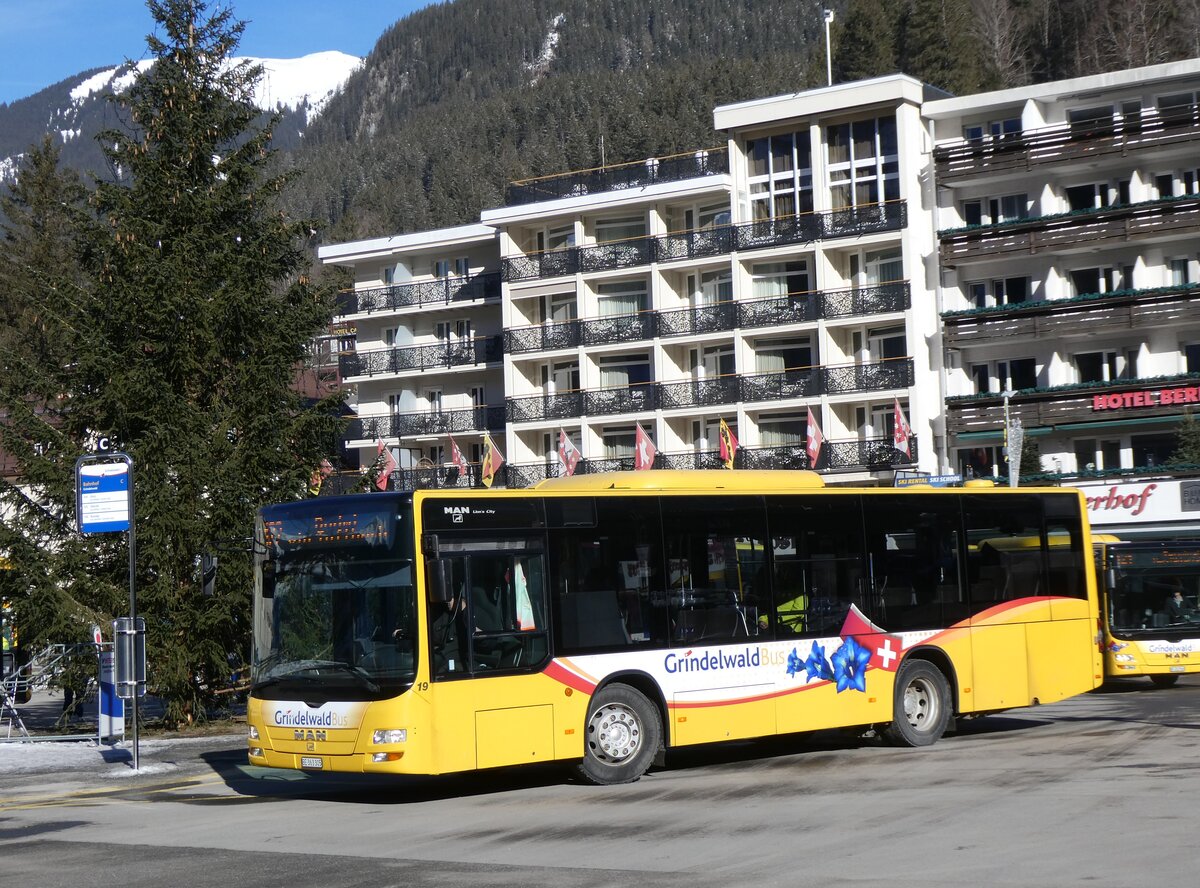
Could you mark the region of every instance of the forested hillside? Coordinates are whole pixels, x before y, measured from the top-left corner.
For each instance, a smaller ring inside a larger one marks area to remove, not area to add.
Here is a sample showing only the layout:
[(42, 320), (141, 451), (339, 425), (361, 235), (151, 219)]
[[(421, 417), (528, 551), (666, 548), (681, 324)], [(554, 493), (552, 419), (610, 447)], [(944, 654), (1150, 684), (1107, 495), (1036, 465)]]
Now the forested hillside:
[[(712, 128), (712, 108), (717, 104), (808, 88), (826, 81), (822, 4), (737, 0), (456, 0), (412, 14), (385, 33), (361, 70), (305, 137), (305, 147), (287, 158), (302, 171), (290, 196), (293, 211), (333, 223), (327, 238), (345, 239), (477, 221), (480, 209), (502, 204), (504, 185), (511, 180), (714, 145), (722, 141)], [(842, 81), (901, 71), (958, 94), (1111, 70), (1200, 55), (1200, 0), (835, 0), (834, 79)]]

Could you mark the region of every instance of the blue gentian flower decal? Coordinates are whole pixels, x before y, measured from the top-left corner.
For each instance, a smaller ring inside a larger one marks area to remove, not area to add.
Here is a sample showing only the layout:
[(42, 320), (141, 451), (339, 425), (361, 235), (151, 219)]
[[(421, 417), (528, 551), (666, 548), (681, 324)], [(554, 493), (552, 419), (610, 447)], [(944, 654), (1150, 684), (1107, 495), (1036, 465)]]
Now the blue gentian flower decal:
[(833, 673), (838, 693), (851, 688), (865, 693), (865, 673), (871, 657), (869, 650), (860, 645), (853, 637), (848, 637), (832, 656)]
[(799, 658), (796, 647), (789, 654), (787, 660), (787, 675), (793, 676), (804, 669), (804, 662)]
[(834, 679), (834, 674), (825, 655), (825, 649), (814, 641), (809, 655), (803, 665), (807, 673), (807, 680), (817, 679), (830, 680)]

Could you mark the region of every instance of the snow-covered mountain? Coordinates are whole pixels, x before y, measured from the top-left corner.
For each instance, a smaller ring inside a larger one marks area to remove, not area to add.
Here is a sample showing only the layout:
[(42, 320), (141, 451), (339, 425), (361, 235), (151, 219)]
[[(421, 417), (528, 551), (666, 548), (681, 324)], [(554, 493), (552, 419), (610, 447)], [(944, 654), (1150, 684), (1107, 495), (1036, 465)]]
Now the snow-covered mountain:
[[(140, 71), (153, 64), (153, 60), (86, 71), (11, 104), (0, 104), (0, 181), (11, 179), (19, 165), (21, 153), (48, 134), (62, 146), (63, 163), (82, 171), (99, 169), (104, 160), (94, 142), (95, 133), (120, 124), (117, 111), (105, 97), (128, 89)], [(230, 64), (246, 61), (263, 66), (263, 74), (256, 87), (256, 103), (266, 111), (280, 112), (282, 118), (274, 133), (277, 146), (287, 149), (296, 145), (309, 124), (318, 116), (328, 101), (363, 63), (361, 58), (330, 50), (293, 59), (234, 58)]]

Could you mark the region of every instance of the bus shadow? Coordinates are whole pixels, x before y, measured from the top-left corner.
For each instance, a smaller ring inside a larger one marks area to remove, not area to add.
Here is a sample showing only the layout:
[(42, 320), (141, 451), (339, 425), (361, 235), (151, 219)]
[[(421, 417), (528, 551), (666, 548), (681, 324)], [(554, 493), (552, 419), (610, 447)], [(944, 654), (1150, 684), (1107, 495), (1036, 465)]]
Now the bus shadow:
[(206, 753), (200, 756), (242, 801), (296, 799), (354, 803), (389, 804), (407, 804), (494, 794), (570, 783), (571, 771), (562, 763), (549, 763), (437, 776), (406, 776), (326, 773), (279, 770), (247, 765), (244, 750)]

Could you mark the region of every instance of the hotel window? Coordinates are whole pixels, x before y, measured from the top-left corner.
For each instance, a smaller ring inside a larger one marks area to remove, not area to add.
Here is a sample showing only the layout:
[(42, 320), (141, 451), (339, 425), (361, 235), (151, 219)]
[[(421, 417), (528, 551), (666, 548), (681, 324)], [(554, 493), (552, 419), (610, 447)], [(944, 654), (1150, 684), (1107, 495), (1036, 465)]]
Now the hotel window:
[(807, 336), (799, 339), (785, 339), (757, 340), (753, 343), (756, 373), (776, 373), (788, 370), (808, 368), (814, 365), (811, 342)]
[(756, 220), (783, 217), (812, 212), (813, 208), (813, 181), (810, 136), (807, 130), (749, 140), (746, 144), (752, 217)]
[(802, 445), (806, 442), (807, 426), (807, 414), (783, 414), (761, 417), (758, 424), (760, 443), (765, 447), (781, 447)]
[(1163, 434), (1131, 435), (1131, 444), (1134, 467), (1152, 467), (1164, 465), (1169, 461), (1178, 448), (1177, 436), (1174, 432)]
[(846, 123), (826, 127), (829, 184), (833, 210), (861, 206), (900, 199), (896, 121), (893, 116)]
[(563, 250), (575, 246), (575, 226), (571, 224), (536, 231), (531, 245), (538, 252), (542, 252)]
[(688, 276), (688, 284), (692, 299), (694, 305), (713, 305), (719, 303), (732, 301), (733, 296), (731, 271), (727, 268), (703, 273), (698, 276), (694, 274)]
[(446, 259), (439, 259), (433, 261), (433, 273), (436, 278), (445, 278), (449, 276), (450, 270), (450, 260)]
[(962, 214), (964, 225), (987, 225), (1029, 218), (1029, 203), (1027, 194), (1020, 193), (991, 198), (981, 198), (963, 201), (962, 206)]
[(1033, 289), (1031, 277), (1012, 277), (987, 281), (968, 282), (965, 287), (967, 297), (973, 307), (980, 308), (1022, 303), (1030, 301)]
[(650, 382), (651, 378), (650, 360), (646, 354), (632, 354), (600, 357), (597, 362), (600, 374), (600, 384), (602, 388), (627, 387)]
[(610, 317), (635, 314), (646, 309), (647, 297), (646, 283), (643, 279), (619, 282), (601, 283), (596, 286), (598, 312), (601, 317)]
[(810, 289), (807, 261), (798, 261), (767, 263), (758, 263), (751, 267), (752, 285), (752, 297), (756, 299), (786, 296), (784, 295), (807, 293)]
[(1196, 95), (1193, 91), (1160, 96), (1157, 101), (1157, 105), (1160, 111), (1167, 110), (1191, 109), (1194, 113), (1196, 104)]
[(393, 264), (383, 266), (381, 275), (382, 281), (385, 286), (389, 286), (394, 284), (396, 279), (396, 266)]
[(735, 360), (733, 346), (729, 344), (722, 344), (698, 349), (691, 349), (690, 353), (693, 376), (697, 378), (713, 378), (732, 375), (735, 373)]
[(575, 320), (577, 316), (577, 307), (575, 293), (549, 294), (542, 304), (543, 322), (556, 323), (561, 323)]
[(459, 257), (454, 260), (454, 274), (460, 277), (465, 277), (469, 275), (470, 269), (470, 260), (466, 257)]
[(646, 220), (644, 216), (631, 216), (627, 217), (597, 220), (595, 227), (596, 242), (600, 244), (643, 237), (646, 236), (647, 230)]
[(872, 405), (869, 409), (864, 407), (855, 407), (856, 422), (860, 439), (866, 439), (876, 437), (892, 438), (895, 426), (894, 404), (889, 404)]
[(894, 248), (880, 251), (866, 251), (861, 254), (855, 253), (850, 255), (850, 274), (852, 286), (856, 289), (863, 287), (870, 287), (903, 280), (903, 263), (900, 249)]
[(1110, 183), (1105, 182), (1091, 183), (1068, 187), (1065, 190), (1069, 211), (1076, 211), (1109, 207), (1130, 202), (1129, 181), (1124, 180)]
[(623, 427), (603, 429), (602, 437), (605, 459), (631, 459), (634, 455), (636, 436), (636, 428)]
[(1074, 359), (1078, 383), (1094, 382), (1102, 382), (1120, 379), (1132, 378), (1136, 351), (1131, 350), (1124, 353), (1113, 351), (1100, 351), (1075, 354)]
[(1007, 475), (1008, 466), (1001, 446), (981, 446), (973, 448), (962, 449), (958, 451), (959, 473), (965, 478), (987, 478)]
[(579, 366), (577, 362), (560, 362), (562, 363), (545, 364), (540, 366), (540, 376), (543, 393), (548, 394), (554, 394), (575, 391), (579, 390), (580, 384)]
[(1185, 373), (1200, 373), (1200, 343), (1190, 343), (1184, 345), (1183, 349), (1185, 362)]
[(1002, 361), (970, 365), (970, 370), (975, 394), (996, 393), (1031, 389), (1037, 387), (1037, 371), (1035, 358), (1019, 358)]
[(1175, 286), (1184, 286), (1191, 282), (1191, 262), (1186, 258), (1181, 257), (1168, 260), (1169, 278), (1170, 285)]
[(1073, 296), (1112, 292), (1132, 287), (1133, 265), (1128, 266), (1075, 269), (1068, 272)]
[(1112, 104), (1068, 111), (1068, 120), (1072, 137), (1083, 138), (1092, 137), (1112, 132), (1114, 117)]
[(1021, 119), (1016, 117), (996, 120), (985, 123), (973, 124), (965, 126), (963, 132), (966, 139), (972, 141), (980, 141), (986, 136), (997, 138), (1019, 135), (1022, 131)]

